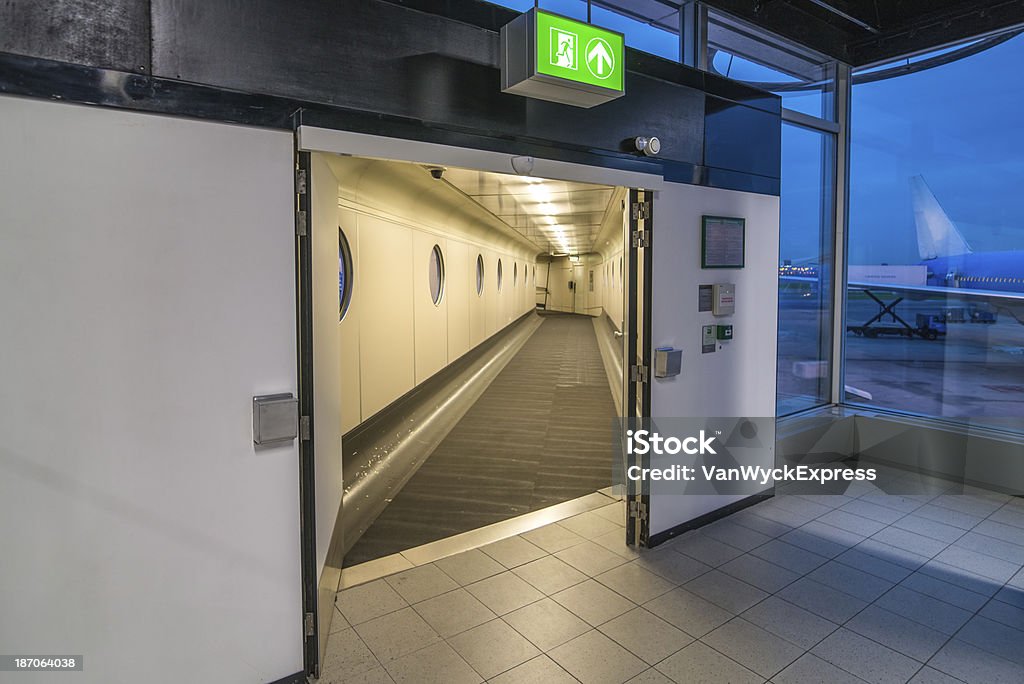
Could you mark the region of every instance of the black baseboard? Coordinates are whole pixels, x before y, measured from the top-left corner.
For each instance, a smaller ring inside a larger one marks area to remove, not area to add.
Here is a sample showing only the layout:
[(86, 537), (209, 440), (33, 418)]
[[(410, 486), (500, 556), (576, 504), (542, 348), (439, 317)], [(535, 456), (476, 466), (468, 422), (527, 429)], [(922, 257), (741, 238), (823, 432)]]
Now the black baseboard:
[(751, 496), (678, 525), (649, 537), (647, 544), (647, 548), (653, 548), (669, 540), (686, 532), (706, 525), (751, 506), (773, 497), (775, 493), (764, 493)]
[(301, 671), (296, 673), (274, 681), (267, 684), (307, 684), (308, 681), (304, 672)]

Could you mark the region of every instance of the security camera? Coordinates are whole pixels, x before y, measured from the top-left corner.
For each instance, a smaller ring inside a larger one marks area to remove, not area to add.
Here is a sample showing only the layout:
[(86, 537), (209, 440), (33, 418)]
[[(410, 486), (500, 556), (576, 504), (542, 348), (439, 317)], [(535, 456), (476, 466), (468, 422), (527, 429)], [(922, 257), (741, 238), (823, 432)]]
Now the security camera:
[(442, 179), (444, 173), (446, 169), (443, 167), (429, 167), (429, 171), (431, 175), (434, 179), (438, 180)]

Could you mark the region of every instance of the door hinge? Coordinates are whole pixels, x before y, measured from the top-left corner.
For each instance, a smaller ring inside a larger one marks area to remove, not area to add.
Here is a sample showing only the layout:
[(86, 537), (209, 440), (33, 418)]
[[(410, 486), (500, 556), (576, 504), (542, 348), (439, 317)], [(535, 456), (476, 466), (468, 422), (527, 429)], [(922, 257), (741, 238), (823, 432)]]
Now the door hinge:
[(649, 367), (642, 365), (630, 365), (630, 382), (645, 383), (649, 382)]
[(640, 202), (632, 202), (632, 218), (635, 220), (642, 220), (649, 219), (651, 215), (651, 203), (647, 201)]
[(300, 416), (299, 423), (299, 435), (301, 440), (309, 441), (311, 437), (310, 420), (310, 416)]
[(314, 636), (315, 632), (315, 615), (311, 612), (306, 612), (304, 616), (304, 628), (305, 636), (309, 637)]
[(642, 521), (647, 521), (647, 505), (640, 501), (634, 499), (629, 502), (629, 513), (630, 517)]
[(645, 248), (650, 246), (650, 232), (646, 230), (638, 230), (632, 232), (632, 246), (635, 248)]
[(305, 169), (296, 169), (295, 186), (295, 192), (299, 195), (305, 195), (307, 191), (307, 173)]
[(296, 212), (296, 235), (301, 236), (307, 236), (307, 212), (304, 210), (300, 210)]

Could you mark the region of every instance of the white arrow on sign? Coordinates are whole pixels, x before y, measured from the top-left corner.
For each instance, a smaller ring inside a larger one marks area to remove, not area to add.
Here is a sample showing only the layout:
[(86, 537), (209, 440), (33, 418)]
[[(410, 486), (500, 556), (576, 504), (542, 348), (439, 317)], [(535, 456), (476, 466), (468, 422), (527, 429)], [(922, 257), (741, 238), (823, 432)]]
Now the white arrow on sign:
[(607, 76), (605, 72), (606, 69), (610, 71), (613, 67), (614, 61), (608, 45), (603, 39), (594, 38), (588, 46), (587, 57), (587, 62), (588, 68), (596, 77), (603, 78)]

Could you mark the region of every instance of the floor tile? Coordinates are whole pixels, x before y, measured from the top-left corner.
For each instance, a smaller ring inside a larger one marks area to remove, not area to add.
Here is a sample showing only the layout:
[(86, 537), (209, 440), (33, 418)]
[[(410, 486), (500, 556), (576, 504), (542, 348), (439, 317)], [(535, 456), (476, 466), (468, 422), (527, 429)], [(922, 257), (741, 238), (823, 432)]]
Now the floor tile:
[(1019, 608), (1024, 608), (1024, 589), (1019, 588), (1008, 585), (1000, 590), (994, 597), (995, 599)]
[(893, 523), (894, 527), (905, 530), (943, 542), (952, 543), (965, 534), (964, 529), (950, 525), (917, 515), (911, 514)]
[(947, 547), (948, 543), (922, 536), (916, 533), (891, 526), (873, 535), (871, 539), (887, 544), (898, 549), (929, 558), (933, 557)]
[(901, 586), (951, 604), (968, 611), (974, 612), (980, 609), (988, 600), (988, 596), (974, 592), (954, 584), (949, 583), (927, 574), (920, 572), (916, 572), (909, 576), (901, 582)]
[(642, 608), (636, 608), (599, 626), (600, 631), (649, 664), (655, 664), (692, 642), (693, 638)]
[(927, 663), (930, 667), (955, 677), (969, 684), (1019, 684), (1024, 676), (1024, 670), (1016, 663), (1001, 658), (958, 640), (952, 639)]
[(679, 684), (761, 684), (765, 679), (701, 642), (694, 642), (657, 665), (655, 668)]
[(883, 523), (842, 510), (835, 510), (817, 518), (819, 522), (867, 537), (883, 529), (887, 524)]
[(598, 626), (634, 608), (635, 604), (596, 581), (591, 579), (556, 594), (551, 597), (557, 602), (593, 626)]
[(858, 500), (907, 514), (912, 512), (934, 497), (930, 496), (919, 497), (882, 494), (872, 494), (859, 497)]
[(867, 573), (845, 564), (834, 561), (830, 562), (807, 574), (808, 578), (842, 592), (861, 599), (870, 603), (894, 586), (894, 583)]
[(996, 580), (976, 574), (972, 571), (935, 560), (931, 560), (919, 568), (918, 573), (929, 575), (979, 594), (991, 596), (998, 592), (1003, 583)]
[(901, 566), (910, 570), (916, 570), (929, 561), (930, 557), (911, 552), (880, 541), (874, 538), (868, 538), (853, 548), (858, 551), (873, 556), (892, 564)]
[(381, 666), (379, 662), (355, 631), (351, 628), (329, 635), (321, 668), (323, 674), (322, 679), (330, 678), (340, 681), (346, 681), (350, 678)]
[(993, 600), (988, 602), (980, 612), (981, 616), (1019, 630), (1024, 630), (1024, 607), (1017, 606), (1006, 603), (1000, 600)]
[(599, 545), (589, 541), (581, 543), (558, 552), (554, 556), (591, 577), (598, 575), (627, 562), (625, 558)]
[(595, 579), (602, 584), (637, 604), (643, 603), (659, 596), (674, 588), (675, 584), (635, 563), (627, 563), (599, 575)]
[(990, 556), (1015, 564), (1019, 569), (1024, 562), (1024, 546), (982, 534), (972, 531), (965, 534), (955, 542), (954, 546)]
[(844, 627), (923, 663), (933, 656), (948, 639), (948, 635), (915, 622), (872, 604), (845, 624)]
[(452, 647), (481, 676), (488, 679), (513, 668), (539, 655), (540, 651), (510, 626), (500, 619), (496, 619), (455, 636), (447, 641)]
[(962, 684), (963, 681), (927, 666), (920, 670), (907, 684)]
[(1009, 525), (995, 521), (991, 519), (986, 519), (980, 523), (971, 531), (1008, 542), (1016, 544), (1020, 546), (1024, 546), (1024, 528)]
[(848, 512), (886, 524), (892, 524), (904, 516), (905, 513), (861, 499), (856, 499), (843, 505), (839, 510)]
[(577, 680), (569, 674), (546, 655), (540, 655), (505, 672), (490, 680), (488, 684), (577, 684)]
[(795, 513), (807, 515), (816, 518), (829, 512), (835, 507), (819, 504), (800, 496), (786, 495), (774, 496), (769, 502), (773, 505)]
[(798, 579), (801, 575), (750, 554), (745, 554), (720, 566), (719, 570), (758, 588), (771, 593), (777, 592), (785, 586)]
[(969, 618), (971, 613), (938, 599), (911, 590), (899, 584), (879, 599), (875, 605), (948, 635), (953, 635)]
[(510, 569), (545, 556), (547, 552), (519, 536), (515, 536), (481, 547), (480, 550), (504, 566)]
[(693, 637), (700, 637), (728, 621), (733, 616), (729, 612), (682, 588), (677, 588), (647, 603), (643, 607)]
[(446, 638), (494, 619), (496, 615), (465, 589), (459, 589), (413, 605), (414, 609), (437, 633)]
[(993, 521), (1013, 526), (1020, 528), (1024, 528), (1024, 507), (1009, 503), (991, 515), (987, 518)]
[(893, 583), (898, 583), (913, 573), (909, 568), (884, 560), (860, 550), (858, 546), (846, 551), (835, 558), (836, 562), (844, 564)]
[(744, 510), (729, 516), (729, 520), (734, 523), (755, 531), (761, 534), (772, 538), (777, 537), (799, 526), (799, 524), (793, 525), (763, 517), (757, 514), (756, 507)]
[(549, 553), (554, 553), (583, 542), (585, 538), (556, 523), (553, 523), (519, 535)]
[(593, 630), (554, 649), (548, 654), (554, 661), (584, 684), (621, 684), (644, 671), (648, 667), (644, 662), (597, 630)]
[(389, 661), (416, 651), (439, 640), (439, 635), (411, 608), (406, 608), (357, 625), (354, 629), (377, 659), (386, 667)]
[(330, 633), (338, 632), (351, 627), (352, 626), (340, 611), (340, 609), (336, 603), (331, 622)]
[(741, 618), (735, 618), (701, 638), (701, 641), (753, 671), (766, 678), (770, 678), (787, 666), (804, 653), (804, 649), (789, 642)]
[(336, 604), (339, 610), (350, 624), (356, 625), (397, 610), (407, 607), (408, 603), (384, 580), (380, 579), (342, 591), (337, 595)]
[(739, 580), (718, 570), (714, 570), (686, 583), (683, 588), (721, 607), (735, 615), (740, 613), (767, 597), (768, 593)]
[(623, 528), (617, 528), (615, 531), (603, 534), (592, 539), (593, 542), (621, 556), (627, 560), (633, 560), (639, 557), (643, 550), (637, 547), (627, 545), (625, 541), (625, 534)]
[(467, 586), (466, 590), (497, 615), (502, 615), (543, 598), (543, 594), (513, 573), (507, 571), (501, 574), (496, 575)]
[(929, 503), (982, 518), (986, 518), (1000, 508), (1006, 501), (995, 499), (985, 498), (964, 494), (940, 494)]
[(799, 527), (814, 519), (817, 515), (802, 513), (797, 513), (774, 505), (769, 501), (750, 508), (751, 512), (759, 517), (793, 528)]
[(440, 642), (387, 663), (387, 670), (396, 684), (474, 684), (484, 681), (447, 643)]
[(865, 601), (826, 586), (807, 578), (803, 578), (779, 591), (777, 596), (785, 600), (831, 621), (840, 624), (851, 618), (868, 604)]
[(811, 552), (798, 546), (793, 545), (781, 540), (774, 540), (751, 551), (750, 554), (768, 561), (801, 575), (805, 574), (828, 561), (826, 557)]
[(716, 567), (742, 554), (742, 550), (700, 534), (694, 534), (680, 540), (672, 547), (674, 551), (684, 554), (712, 567)]
[(1024, 669), (1024, 632), (1008, 625), (980, 616), (975, 616), (955, 635), (957, 639), (1007, 660), (1015, 662)]
[(590, 625), (561, 605), (549, 598), (545, 598), (541, 600), (505, 615), (503, 619), (538, 648), (545, 652), (590, 630)]
[(650, 668), (633, 678), (628, 680), (627, 684), (673, 684), (672, 680), (661, 673), (654, 668)]
[(741, 614), (744, 619), (806, 650), (811, 648), (838, 628), (839, 625), (773, 595)]
[(461, 586), (467, 585), (505, 571), (505, 567), (478, 549), (473, 549), (434, 562), (434, 564)]
[(622, 531), (622, 525), (613, 522), (593, 511), (589, 511), (558, 522), (561, 526), (585, 538), (589, 539), (610, 532), (618, 530)]
[(744, 551), (748, 551), (771, 540), (771, 537), (744, 526), (736, 524), (727, 517), (700, 529), (701, 533), (709, 537)]
[(985, 516), (978, 516), (965, 513), (946, 508), (929, 503), (916, 510), (915, 515), (936, 521), (948, 525), (960, 528), (966, 530), (970, 530), (983, 520)]
[(516, 568), (513, 572), (546, 595), (552, 594), (579, 583), (587, 579), (586, 575), (553, 556), (546, 556)]
[(921, 668), (920, 663), (878, 643), (845, 629), (839, 629), (810, 651), (818, 657), (868, 682), (875, 684), (889, 684), (893, 682), (906, 682)]
[(710, 566), (682, 553), (678, 553), (671, 549), (663, 549), (659, 548), (640, 555), (633, 563), (663, 577), (676, 585), (682, 584), (712, 569)]
[(954, 545), (947, 548), (937, 555), (934, 560), (950, 565), (993, 580), (1002, 585), (1021, 569), (1021, 565), (1007, 561)]
[(427, 564), (386, 577), (385, 581), (410, 604), (419, 602), (458, 588), (457, 583), (433, 564)]
[(806, 653), (799, 658), (772, 679), (773, 684), (863, 684), (864, 681), (820, 658), (810, 653)]
[(812, 521), (806, 525), (782, 536), (779, 540), (798, 547), (818, 555), (833, 558), (864, 539), (857, 535)]

